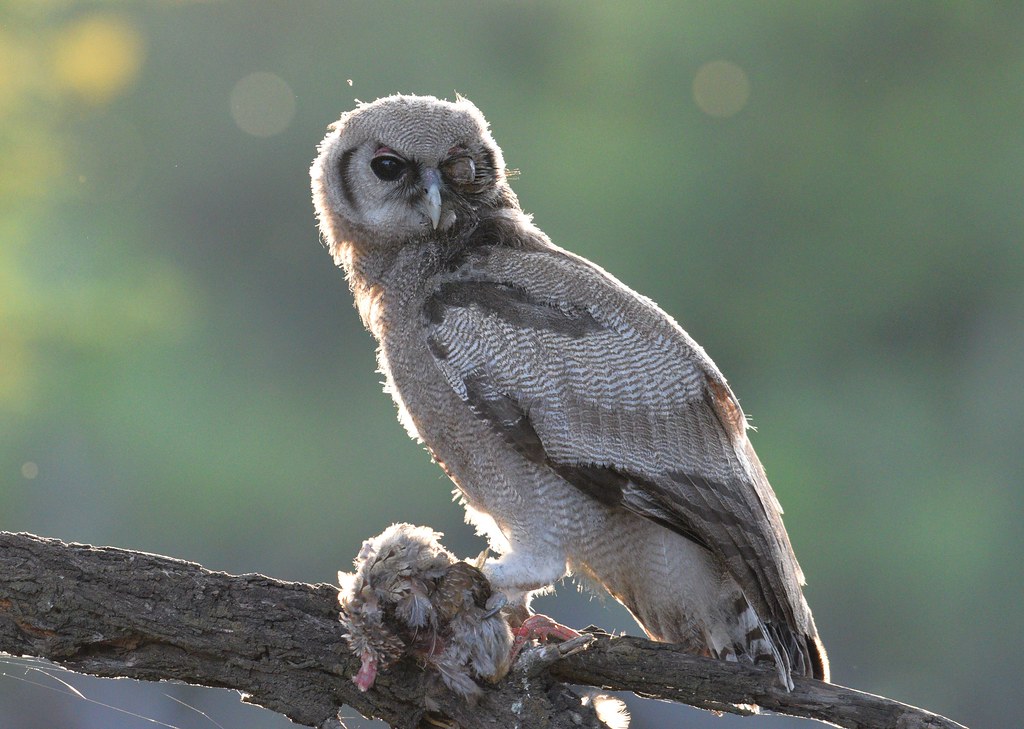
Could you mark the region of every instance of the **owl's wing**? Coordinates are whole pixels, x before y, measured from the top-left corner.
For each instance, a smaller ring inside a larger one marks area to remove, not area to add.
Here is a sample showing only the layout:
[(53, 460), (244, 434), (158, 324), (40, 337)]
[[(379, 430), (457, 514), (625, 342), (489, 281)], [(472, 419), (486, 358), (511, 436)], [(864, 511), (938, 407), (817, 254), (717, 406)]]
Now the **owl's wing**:
[(454, 391), (524, 457), (547, 467), (590, 496), (607, 505), (620, 506), (655, 521), (708, 548), (721, 558), (762, 617), (796, 626), (805, 624), (802, 575), (780, 518), (781, 509), (745, 433), (745, 418), (727, 383), (706, 354), (665, 312), (591, 263), (557, 248), (529, 251), (495, 247), (479, 254), (456, 275), (440, 282), (425, 305), (424, 318), (430, 351)]

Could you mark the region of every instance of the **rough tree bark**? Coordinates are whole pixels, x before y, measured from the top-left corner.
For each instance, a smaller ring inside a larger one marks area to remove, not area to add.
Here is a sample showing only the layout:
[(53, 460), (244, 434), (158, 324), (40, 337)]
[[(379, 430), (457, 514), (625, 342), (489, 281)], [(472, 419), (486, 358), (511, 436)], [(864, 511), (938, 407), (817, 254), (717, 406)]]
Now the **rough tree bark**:
[[(371, 692), (361, 693), (350, 680), (359, 664), (348, 651), (338, 619), (337, 587), (278, 581), (261, 575), (233, 575), (209, 571), (194, 563), (128, 550), (73, 544), (28, 535), (0, 532), (0, 652), (48, 659), (73, 670), (99, 676), (178, 681), (243, 691), (245, 700), (282, 714), (299, 724), (314, 727), (338, 727), (338, 708), (346, 704), (366, 716), (379, 718), (396, 727), (417, 727), (423, 716), (424, 674), (417, 666), (401, 664), (381, 675)], [(516, 670), (474, 707), (453, 697), (438, 697), (439, 711), (462, 727), (520, 727), (560, 729), (604, 726), (567, 683), (620, 690), (722, 711), (738, 711), (736, 705), (755, 704), (773, 712), (815, 719), (851, 729), (965, 729), (956, 722), (888, 699), (813, 680), (799, 679), (790, 694), (779, 686), (773, 671), (688, 656), (667, 645), (629, 637), (601, 637), (587, 650), (540, 669)]]

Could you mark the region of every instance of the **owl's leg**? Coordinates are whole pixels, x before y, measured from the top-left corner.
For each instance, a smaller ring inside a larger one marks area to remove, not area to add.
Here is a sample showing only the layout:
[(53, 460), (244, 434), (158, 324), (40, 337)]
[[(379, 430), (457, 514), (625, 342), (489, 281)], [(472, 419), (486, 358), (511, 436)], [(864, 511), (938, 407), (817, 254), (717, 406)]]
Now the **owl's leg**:
[(489, 558), (477, 564), (488, 580), (494, 592), (500, 592), (507, 598), (509, 605), (529, 605), (531, 593), (549, 588), (568, 573), (568, 559), (565, 547), (559, 540), (557, 532), (551, 538), (552, 528), (539, 516), (526, 514), (524, 522), (514, 526), (508, 525), (500, 526), (491, 515), (494, 506), (485, 509), (484, 505), (471, 503), (467, 496), (456, 490), (455, 494), (461, 500), (466, 512), (466, 521), (474, 526), (479, 534), (486, 536), (491, 549), (501, 555), (496, 558)]
[(521, 548), (514, 544), (498, 558), (485, 560), (482, 570), (494, 590), (499, 591), (507, 597), (510, 603), (529, 605), (531, 593), (549, 588), (567, 574), (567, 557), (553, 549), (551, 554), (538, 553), (536, 549)]
[(514, 631), (515, 638), (510, 654), (510, 661), (514, 662), (526, 644), (534, 639), (544, 641), (552, 639), (567, 640), (581, 636), (578, 632), (557, 622), (545, 615), (530, 613), (529, 606), (531, 594), (548, 588), (567, 574), (567, 559), (553, 550), (551, 555), (539, 554), (535, 551), (519, 550), (513, 547), (497, 559), (490, 559), (484, 564), (483, 571), (491, 582), (491, 586), (509, 599), (504, 611)]

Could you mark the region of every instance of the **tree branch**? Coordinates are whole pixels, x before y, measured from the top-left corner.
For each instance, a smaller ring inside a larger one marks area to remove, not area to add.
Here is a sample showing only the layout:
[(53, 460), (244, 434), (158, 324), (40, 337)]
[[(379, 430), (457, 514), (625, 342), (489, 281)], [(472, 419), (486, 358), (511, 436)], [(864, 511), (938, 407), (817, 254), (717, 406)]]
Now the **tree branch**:
[[(127, 550), (71, 544), (29, 535), (0, 532), (0, 652), (44, 658), (85, 674), (152, 680), (171, 680), (241, 690), (246, 700), (284, 715), (299, 724), (314, 727), (338, 727), (337, 712), (345, 703), (365, 716), (379, 718), (396, 727), (417, 727), (424, 714), (425, 675), (417, 666), (403, 663), (380, 675), (372, 690), (362, 694), (349, 679), (358, 669), (338, 620), (337, 587), (278, 581), (261, 575), (232, 576), (176, 559)], [(473, 707), (452, 695), (436, 697), (436, 711), (463, 727), (524, 726), (557, 729), (605, 726), (564, 682), (621, 690), (716, 710), (737, 711), (736, 704), (756, 704), (774, 712), (817, 719), (852, 729), (964, 729), (954, 721), (883, 698), (812, 680), (797, 679), (795, 691), (786, 694), (771, 671), (685, 655), (669, 645), (629, 637), (601, 638), (585, 652), (564, 659), (545, 671), (516, 670)]]

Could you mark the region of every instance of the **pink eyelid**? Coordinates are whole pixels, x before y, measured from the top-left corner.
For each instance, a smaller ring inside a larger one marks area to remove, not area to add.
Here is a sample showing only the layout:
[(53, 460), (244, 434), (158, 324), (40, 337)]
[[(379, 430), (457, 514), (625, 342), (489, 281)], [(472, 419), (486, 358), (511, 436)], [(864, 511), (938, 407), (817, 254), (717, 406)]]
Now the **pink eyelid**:
[[(385, 156), (393, 156), (401, 158), (403, 157), (389, 146), (381, 145), (375, 150), (374, 157)], [(455, 145), (448, 150), (447, 157), (449, 158), (465, 154), (467, 150), (466, 148), (460, 145)]]

